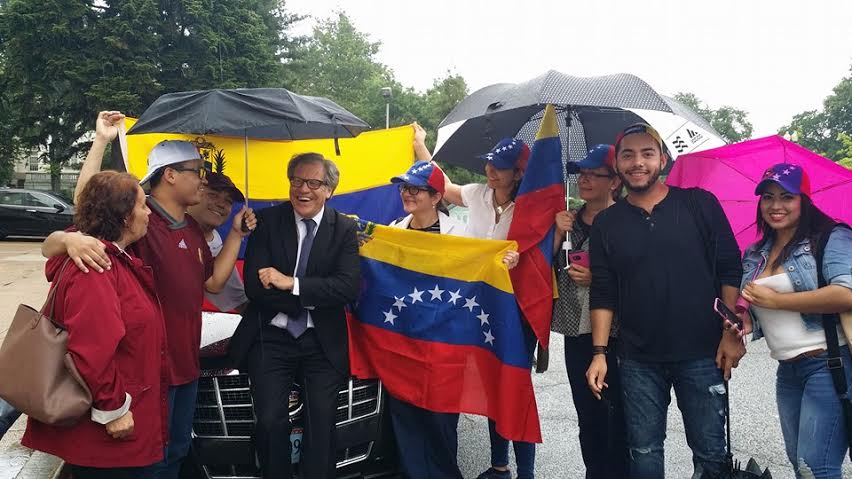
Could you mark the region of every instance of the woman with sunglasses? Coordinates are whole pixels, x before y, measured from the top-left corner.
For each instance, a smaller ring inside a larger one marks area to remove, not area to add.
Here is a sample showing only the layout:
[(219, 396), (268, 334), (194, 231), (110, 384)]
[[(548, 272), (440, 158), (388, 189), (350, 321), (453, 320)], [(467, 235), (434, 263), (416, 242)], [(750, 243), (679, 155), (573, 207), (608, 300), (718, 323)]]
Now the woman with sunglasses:
[[(609, 343), (607, 387), (603, 400), (598, 400), (587, 386), (585, 374), (593, 357), (589, 303), (589, 289), (592, 277), (588, 260), (588, 240), (592, 223), (597, 214), (614, 204), (620, 197), (622, 185), (615, 172), (615, 148), (611, 145), (600, 144), (592, 148), (583, 161), (567, 163), (568, 173), (579, 174), (578, 185), (579, 197), (586, 202), (579, 210), (559, 212), (556, 217), (556, 240), (554, 246), (554, 264), (559, 295), (554, 304), (551, 330), (564, 335), (565, 363), (579, 426), (579, 440), (586, 471), (585, 477), (591, 479), (618, 479), (626, 477), (628, 456), (626, 444), (620, 382), (615, 354), (617, 329), (617, 323), (613, 322)], [(570, 263), (561, 246), (566, 237), (571, 240), (574, 261)]]
[[(483, 161), (487, 184), (455, 185), (445, 174), (445, 200), (455, 205), (468, 207), (469, 212), (467, 234), (474, 238), (506, 240), (515, 211), (514, 202), (530, 153), (529, 147), (521, 140), (514, 138), (505, 138), (496, 144), (489, 153), (479, 156)], [(489, 432), (491, 447), (491, 466), (476, 479), (510, 479), (508, 447), (510, 442), (498, 434), (494, 421), (489, 420)], [(534, 479), (535, 443), (513, 441), (518, 479)], [(419, 160), (431, 160), (431, 155), (425, 145), (426, 131), (414, 123), (415, 139), (414, 143), (415, 153)], [(532, 365), (536, 338), (528, 324), (522, 321), (522, 326), (530, 364)], [(518, 264), (519, 254), (515, 251), (508, 251), (503, 261), (509, 269), (514, 268)]]
[[(777, 164), (767, 170), (755, 192), (760, 198), (757, 210), (757, 226), (763, 237), (747, 249), (743, 261), (742, 299), (749, 301), (755, 340), (765, 336), (771, 357), (779, 361), (776, 378), (776, 399), (787, 456), (799, 478), (840, 479), (843, 460), (849, 445), (840, 402), (835, 391), (827, 360), (827, 342), (821, 315), (852, 310), (852, 230), (841, 227), (812, 203), (808, 175), (799, 165)], [(847, 383), (852, 385), (852, 358), (842, 331), (838, 331), (841, 357)], [(823, 254), (822, 271), (827, 285), (819, 288), (815, 251), (824, 235), (830, 235)], [(751, 328), (747, 322), (744, 333)]]
[[(403, 471), (408, 479), (462, 479), (457, 463), (457, 429), (459, 414), (435, 412), (424, 409), (396, 398), (388, 394), (388, 404)], [(404, 210), (408, 215), (393, 222), (389, 226), (423, 232), (463, 236), (465, 231), (465, 225), (449, 216), (442, 202), (444, 191), (444, 174), (437, 166), (425, 161), (417, 161), (407, 172), (392, 178), (391, 182), (398, 185)]]

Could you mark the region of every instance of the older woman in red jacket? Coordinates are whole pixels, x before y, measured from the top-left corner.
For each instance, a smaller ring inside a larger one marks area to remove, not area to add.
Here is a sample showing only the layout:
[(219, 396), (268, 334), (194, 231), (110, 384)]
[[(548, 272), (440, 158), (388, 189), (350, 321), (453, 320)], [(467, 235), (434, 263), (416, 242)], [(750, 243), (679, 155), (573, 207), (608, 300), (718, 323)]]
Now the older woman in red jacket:
[(162, 459), (167, 433), (167, 368), (163, 319), (154, 287), (151, 269), (125, 251), (127, 246), (146, 235), (149, 211), (137, 179), (127, 173), (101, 172), (92, 177), (79, 196), (75, 221), (78, 230), (103, 241), (112, 262), (111, 268), (103, 273), (83, 273), (73, 265), (62, 268), (69, 258), (64, 255), (51, 258), (46, 265), (47, 278), (57, 287), (54, 319), (68, 330), (68, 350), (94, 398), (90, 415), (84, 416), (73, 427), (57, 427), (44, 424), (30, 418), (22, 443), (26, 446), (58, 456), (70, 464), (75, 478), (139, 478), (153, 476), (149, 466)]

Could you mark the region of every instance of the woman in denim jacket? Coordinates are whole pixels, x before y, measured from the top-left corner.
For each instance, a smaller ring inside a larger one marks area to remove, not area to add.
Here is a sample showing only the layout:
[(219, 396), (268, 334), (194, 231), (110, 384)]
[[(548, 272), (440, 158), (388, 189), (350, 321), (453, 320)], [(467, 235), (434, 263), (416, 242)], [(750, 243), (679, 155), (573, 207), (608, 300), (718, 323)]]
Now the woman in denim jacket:
[[(852, 232), (845, 228), (834, 228), (835, 222), (811, 203), (808, 177), (799, 165), (779, 164), (768, 169), (755, 191), (760, 197), (756, 220), (763, 237), (747, 249), (743, 261), (742, 298), (749, 302), (755, 340), (765, 336), (771, 357), (779, 361), (776, 383), (777, 403), (787, 455), (798, 478), (841, 478), (841, 467), (848, 445), (841, 408), (827, 365), (826, 341), (821, 314), (852, 310)], [(823, 273), (828, 285), (818, 289), (816, 260), (813, 251), (822, 235), (831, 232), (824, 255)], [(852, 385), (852, 358), (843, 333), (839, 330), (842, 357), (848, 382)]]

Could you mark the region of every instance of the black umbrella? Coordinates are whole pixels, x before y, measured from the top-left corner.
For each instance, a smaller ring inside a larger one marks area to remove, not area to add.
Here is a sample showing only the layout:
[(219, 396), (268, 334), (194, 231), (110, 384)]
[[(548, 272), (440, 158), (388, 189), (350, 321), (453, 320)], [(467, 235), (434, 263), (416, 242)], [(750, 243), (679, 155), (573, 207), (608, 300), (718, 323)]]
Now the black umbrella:
[(725, 381), (725, 407), (724, 409), (726, 421), (726, 444), (727, 460), (726, 469), (720, 473), (714, 474), (703, 472), (699, 479), (773, 479), (768, 467), (762, 471), (756, 460), (753, 457), (748, 459), (745, 469), (741, 469), (741, 464), (738, 460), (734, 460), (731, 448), (730, 407), (730, 393), (728, 381)]
[(501, 83), (485, 87), (468, 96), (440, 123), (435, 159), (464, 167), (476, 171), (481, 171), (483, 164), (476, 156), (485, 153), (501, 138), (515, 136), (531, 142), (534, 138), (543, 109), (548, 104), (554, 105), (563, 124), (561, 135), (566, 160), (578, 160), (584, 157), (590, 147), (600, 143), (612, 143), (618, 133), (627, 126), (640, 121), (649, 123), (660, 132), (672, 157), (699, 149), (711, 148), (725, 144), (716, 131), (702, 118), (689, 108), (673, 99), (657, 93), (646, 83), (634, 75), (622, 74), (585, 78), (570, 76), (553, 70), (520, 84)]
[(334, 138), (336, 153), (340, 154), (337, 139), (341, 137), (353, 137), (370, 128), (368, 124), (329, 99), (318, 97), (299, 95), (282, 88), (257, 88), (253, 89), (220, 89), (172, 93), (163, 95), (153, 102), (140, 117), (127, 134), (161, 133), (174, 133), (198, 135), (217, 135), (241, 137), (245, 139), (245, 195), (248, 199), (248, 139), (288, 140)]
[(145, 110), (128, 134), (157, 133), (177, 133), (201, 135), (209, 134), (275, 140), (287, 140), (353, 137), (370, 128), (368, 124), (327, 98), (299, 95), (282, 88), (258, 88), (250, 89), (210, 90), (170, 93), (161, 96)]

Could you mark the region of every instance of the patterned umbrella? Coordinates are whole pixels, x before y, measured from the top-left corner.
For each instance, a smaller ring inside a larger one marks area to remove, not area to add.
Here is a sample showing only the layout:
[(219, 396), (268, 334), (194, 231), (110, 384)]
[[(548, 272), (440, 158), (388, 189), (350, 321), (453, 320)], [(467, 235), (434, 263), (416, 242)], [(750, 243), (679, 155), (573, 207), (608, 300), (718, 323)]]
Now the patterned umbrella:
[(618, 132), (632, 123), (647, 122), (660, 132), (672, 158), (684, 153), (717, 147), (726, 144), (719, 135), (703, 118), (681, 103), (658, 93), (637, 76), (621, 74), (585, 78), (571, 76), (552, 70), (540, 76), (519, 84), (504, 83), (487, 86), (473, 93), (463, 100), (439, 125), (435, 159), (481, 172), (483, 164), (476, 156), (488, 151), (501, 138), (515, 136), (532, 143), (545, 105), (555, 105), (562, 125), (561, 131), (564, 160), (578, 160), (583, 158), (590, 147), (600, 143), (613, 143)]

